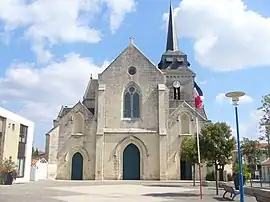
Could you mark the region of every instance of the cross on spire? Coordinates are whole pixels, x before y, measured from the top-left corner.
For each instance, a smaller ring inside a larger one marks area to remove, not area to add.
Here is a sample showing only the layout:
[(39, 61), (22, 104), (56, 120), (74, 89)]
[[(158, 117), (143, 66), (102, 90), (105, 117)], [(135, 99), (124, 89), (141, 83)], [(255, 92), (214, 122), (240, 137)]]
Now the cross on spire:
[(134, 37), (132, 36), (130, 36), (130, 44), (134, 44)]

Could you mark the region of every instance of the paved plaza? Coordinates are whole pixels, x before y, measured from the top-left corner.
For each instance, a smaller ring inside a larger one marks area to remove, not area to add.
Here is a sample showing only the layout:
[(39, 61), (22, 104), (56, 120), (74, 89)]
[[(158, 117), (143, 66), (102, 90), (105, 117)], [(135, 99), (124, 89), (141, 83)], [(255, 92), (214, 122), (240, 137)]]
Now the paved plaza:
[[(0, 202), (57, 202), (105, 202), (109, 201), (128, 202), (170, 202), (178, 202), (199, 201), (199, 187), (193, 187), (190, 183), (162, 182), (148, 182), (150, 181), (143, 182), (139, 181), (135, 182), (121, 181), (82, 181), (78, 182), (74, 181), (40, 181), (38, 182), (34, 182), (23, 184), (17, 184), (10, 186), (0, 186)], [(224, 190), (220, 190), (220, 196), (215, 196), (215, 188), (211, 187), (204, 187), (204, 202), (224, 201), (221, 196)], [(246, 197), (246, 202), (255, 202), (256, 200), (252, 197)], [(235, 201), (239, 201), (238, 197)]]

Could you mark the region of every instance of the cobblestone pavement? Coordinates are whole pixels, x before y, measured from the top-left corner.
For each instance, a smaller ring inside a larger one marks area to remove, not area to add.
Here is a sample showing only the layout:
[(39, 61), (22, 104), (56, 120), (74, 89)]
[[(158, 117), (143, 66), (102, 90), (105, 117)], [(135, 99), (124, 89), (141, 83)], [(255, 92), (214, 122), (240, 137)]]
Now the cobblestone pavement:
[[(193, 187), (190, 183), (176, 182), (161, 182), (139, 181), (135, 182), (123, 181), (82, 181), (78, 182), (74, 181), (40, 181), (38, 182), (34, 182), (23, 184), (15, 184), (11, 186), (0, 186), (0, 202), (79, 202), (104, 202), (108, 201), (127, 202), (125, 201), (132, 202), (134, 201), (139, 202), (179, 202), (200, 201), (199, 194), (199, 187)], [(223, 201), (221, 195), (224, 191), (220, 189), (220, 196), (215, 196), (215, 188), (207, 187), (203, 187), (204, 191), (203, 202), (210, 202)], [(246, 197), (245, 202), (256, 202), (256, 200), (252, 197)], [(239, 200), (236, 196), (236, 201)]]

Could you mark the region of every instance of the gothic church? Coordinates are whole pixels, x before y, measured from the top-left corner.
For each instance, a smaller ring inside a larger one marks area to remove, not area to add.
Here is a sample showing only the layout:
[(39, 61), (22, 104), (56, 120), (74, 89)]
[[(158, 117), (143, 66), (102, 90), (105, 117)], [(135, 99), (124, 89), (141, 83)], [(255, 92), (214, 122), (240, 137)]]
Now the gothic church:
[[(95, 79), (91, 78), (81, 102), (80, 101), (72, 107), (62, 107), (57, 117), (53, 122), (53, 127), (46, 135), (46, 153), (48, 160), (48, 179), (74, 180), (190, 180), (196, 176), (192, 176), (192, 168), (190, 164), (181, 159), (181, 142), (184, 137), (194, 135), (196, 128), (194, 108), (195, 103), (194, 99), (195, 74), (191, 69), (186, 54), (180, 51), (178, 47), (176, 30), (173, 19), (173, 10), (170, 4), (170, 9), (168, 25), (166, 51), (161, 55), (161, 60), (157, 66), (150, 61), (136, 46), (132, 41), (124, 51)], [(202, 107), (198, 111), (200, 128), (207, 120), (205, 111)]]

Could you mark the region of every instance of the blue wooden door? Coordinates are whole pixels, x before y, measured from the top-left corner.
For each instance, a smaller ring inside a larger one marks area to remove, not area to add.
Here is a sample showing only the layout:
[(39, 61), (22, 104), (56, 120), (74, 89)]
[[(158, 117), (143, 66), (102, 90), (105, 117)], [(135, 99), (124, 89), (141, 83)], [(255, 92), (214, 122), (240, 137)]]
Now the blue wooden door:
[(123, 180), (140, 180), (140, 154), (139, 150), (136, 145), (132, 144), (129, 144), (125, 149), (123, 153)]
[(181, 175), (181, 180), (192, 180), (192, 165), (189, 163), (183, 160), (180, 161)]
[(78, 152), (74, 154), (72, 158), (72, 167), (71, 176), (71, 180), (82, 180), (83, 178), (83, 159), (82, 155)]

